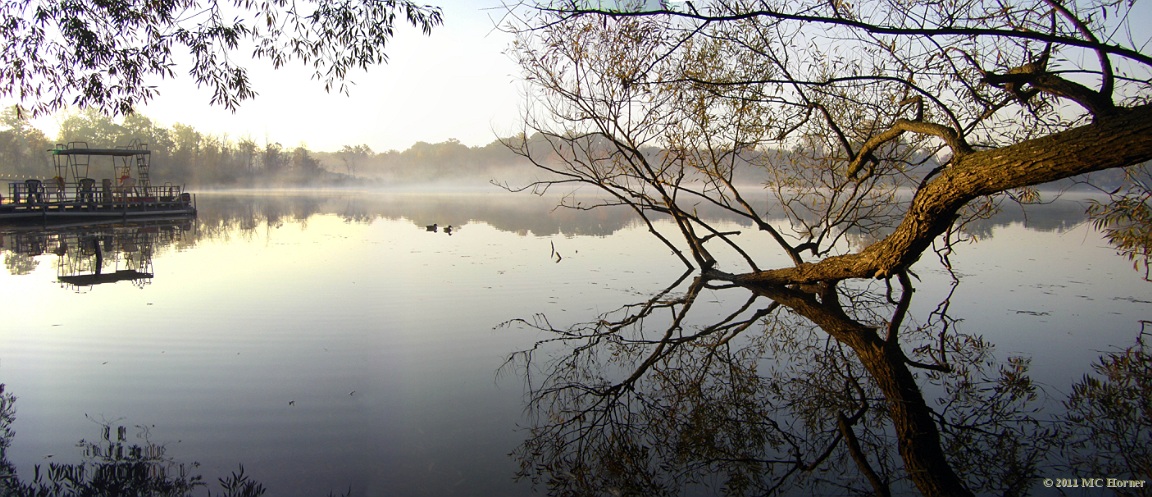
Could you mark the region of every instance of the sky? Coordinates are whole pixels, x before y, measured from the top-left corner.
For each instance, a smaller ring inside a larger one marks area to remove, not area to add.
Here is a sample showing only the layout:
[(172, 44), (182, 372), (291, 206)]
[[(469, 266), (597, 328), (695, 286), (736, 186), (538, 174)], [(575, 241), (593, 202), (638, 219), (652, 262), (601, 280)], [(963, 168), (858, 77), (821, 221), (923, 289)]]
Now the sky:
[[(247, 65), (253, 87), (259, 94), (255, 99), (244, 101), (235, 114), (221, 106), (210, 105), (211, 91), (207, 88), (198, 89), (184, 69), (177, 68), (177, 78), (158, 81), (159, 95), (136, 110), (160, 126), (169, 127), (177, 123), (188, 125), (201, 132), (236, 140), (247, 137), (260, 144), (277, 142), (288, 148), (303, 145), (314, 151), (336, 151), (346, 145), (367, 144), (373, 151), (404, 150), (419, 141), (434, 143), (455, 139), (469, 146), (482, 146), (515, 133), (521, 116), (523, 85), (519, 82), (519, 68), (504, 52), (513, 36), (493, 29), (502, 12), (494, 7), (498, 1), (454, 0), (426, 0), (443, 8), (443, 24), (427, 36), (406, 23), (398, 29), (392, 43), (386, 50), (390, 62), (352, 73), (350, 95), (325, 92), (322, 82), (311, 79), (311, 72), (298, 63), (273, 70), (270, 62), (258, 60)], [(51, 137), (55, 137), (58, 118), (46, 118), (33, 122)]]
[[(177, 68), (177, 78), (158, 81), (160, 95), (136, 109), (160, 126), (189, 125), (200, 132), (236, 140), (247, 137), (260, 144), (277, 142), (286, 147), (305, 146), (312, 151), (336, 151), (346, 145), (368, 145), (373, 151), (404, 150), (419, 141), (434, 143), (455, 139), (469, 146), (480, 146), (519, 132), (526, 87), (519, 77), (520, 70), (506, 53), (513, 36), (495, 29), (503, 12), (499, 0), (426, 0), (443, 8), (444, 24), (427, 36), (406, 24), (399, 28), (388, 49), (389, 63), (352, 73), (350, 95), (324, 92), (322, 82), (312, 80), (310, 71), (298, 64), (274, 70), (268, 61), (253, 61), (247, 65), (257, 98), (243, 102), (237, 112), (210, 105), (211, 93), (207, 88), (197, 89), (186, 68)], [(1144, 0), (1135, 3), (1133, 25), (1137, 39), (1147, 39), (1152, 20), (1152, 1)], [(55, 138), (58, 118), (48, 117), (33, 122), (50, 137)]]

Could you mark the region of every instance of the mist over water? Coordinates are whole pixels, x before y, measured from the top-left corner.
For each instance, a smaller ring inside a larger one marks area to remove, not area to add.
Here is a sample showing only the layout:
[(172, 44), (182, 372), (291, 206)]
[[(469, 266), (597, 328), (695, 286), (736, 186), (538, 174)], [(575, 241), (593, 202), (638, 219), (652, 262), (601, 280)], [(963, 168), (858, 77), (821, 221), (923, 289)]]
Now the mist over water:
[[(197, 194), (199, 214), (195, 221), (50, 230), (4, 229), (1, 249), (8, 269), (0, 272), (0, 297), (7, 323), (0, 332), (0, 382), (17, 398), (11, 445), (4, 454), (22, 479), (30, 479), (35, 465), (81, 462), (78, 440), (99, 438), (102, 424), (128, 426), (128, 439), (139, 435), (164, 446), (167, 455), (195, 468), (211, 484), (242, 466), (273, 495), (318, 496), (352, 489), (353, 495), (541, 495), (547, 488), (513, 480), (520, 462), (509, 456), (530, 436), (524, 375), (504, 361), (549, 334), (503, 323), (540, 316), (557, 328), (597, 319), (603, 313), (649, 298), (681, 277), (683, 266), (624, 209), (555, 210), (557, 198), (460, 189), (448, 192), (332, 190), (218, 191)], [(952, 258), (962, 282), (950, 299), (960, 327), (993, 343), (997, 357), (1030, 356), (1036, 381), (1051, 393), (1050, 409), (1102, 354), (1131, 345), (1152, 308), (1145, 281), (1083, 222), (1083, 205), (1070, 198), (1062, 203), (1004, 212), (970, 227), (981, 241), (961, 247)], [(929, 314), (952, 277), (927, 256), (919, 266), (918, 317)], [(104, 274), (130, 268), (148, 276), (90, 285), (69, 283), (68, 276), (95, 272), (85, 239), (102, 243)], [(741, 304), (717, 289), (707, 298), (711, 311), (698, 317), (702, 325)], [(719, 226), (759, 237), (736, 219), (718, 219)], [(563, 346), (547, 348), (563, 356)]]

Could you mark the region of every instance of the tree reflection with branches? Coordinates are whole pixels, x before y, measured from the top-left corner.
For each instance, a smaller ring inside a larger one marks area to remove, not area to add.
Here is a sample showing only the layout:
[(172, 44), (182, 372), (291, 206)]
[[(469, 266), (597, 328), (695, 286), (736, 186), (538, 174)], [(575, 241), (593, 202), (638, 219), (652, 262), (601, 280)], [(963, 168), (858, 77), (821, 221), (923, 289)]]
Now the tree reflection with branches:
[(7, 450), (16, 434), (11, 427), (16, 418), (15, 397), (0, 383), (0, 495), (7, 497), (71, 497), (90, 496), (113, 497), (186, 497), (204, 494), (225, 497), (258, 497), (267, 494), (267, 488), (245, 472), (243, 465), (229, 475), (218, 478), (217, 493), (213, 493), (201, 475), (195, 472), (198, 463), (183, 464), (168, 454), (166, 446), (150, 439), (150, 427), (141, 425), (131, 428), (111, 422), (94, 420), (99, 427), (100, 436), (93, 440), (84, 439), (77, 443), (83, 454), (83, 461), (78, 463), (51, 463), (46, 466), (35, 465), (31, 476), (18, 474), (16, 467), (9, 459)]
[[(1150, 335), (1148, 321), (1143, 321), (1143, 327), (1135, 345), (1121, 351), (1106, 354), (1092, 367), (1098, 376), (1087, 375), (1072, 388), (1072, 392), (1064, 404), (1068, 410), (1064, 417), (1070, 422), (1064, 425), (1061, 436), (1075, 451), (1068, 462), (1069, 468), (1084, 468), (1101, 475), (1127, 475), (1147, 481), (1152, 479), (1152, 354), (1146, 342)], [(1142, 490), (1118, 488), (1119, 495), (1141, 495)]]
[(548, 486), (553, 495), (681, 495), (695, 487), (720, 488), (728, 495), (845, 491), (889, 496), (930, 480), (942, 482), (933, 495), (1024, 494), (1035, 481), (1050, 451), (1051, 427), (1036, 416), (1038, 393), (1028, 377), (1026, 359), (995, 360), (988, 342), (955, 329), (943, 302), (924, 323), (913, 323), (908, 315), (913, 289), (907, 278), (900, 278), (900, 288), (830, 285), (807, 289), (764, 287), (750, 290), (697, 277), (689, 282), (687, 275), (647, 301), (626, 305), (591, 322), (557, 329), (543, 316), (508, 323), (549, 332), (551, 337), (509, 358), (506, 367), (524, 368), (534, 422), (530, 438), (513, 453), (521, 463), (520, 477)]
[[(519, 453), (526, 475), (548, 483), (557, 494), (676, 494), (687, 484), (719, 484), (732, 494), (757, 494), (789, 489), (887, 494), (913, 489), (930, 497), (1025, 493), (1049, 457), (1054, 425), (1038, 419), (1038, 398), (1024, 358), (993, 359), (989, 343), (956, 329), (944, 303), (923, 323), (912, 322), (913, 271), (923, 255), (936, 249), (944, 262), (966, 227), (1008, 202), (1034, 203), (1042, 185), (1103, 173), (1085, 181), (1113, 195), (1090, 212), (1115, 246), (1139, 265), (1147, 255), (1148, 198), (1140, 164), (1152, 159), (1152, 61), (1130, 33), (1132, 2), (1028, 0), (984, 2), (718, 0), (690, 3), (624, 1), (614, 2), (508, 2), (504, 27), (517, 37), (511, 51), (529, 84), (522, 133), (505, 143), (541, 171), (541, 179), (510, 190), (592, 189), (604, 200), (560, 203), (577, 210), (625, 206), (687, 267), (699, 271), (693, 283), (574, 327), (554, 327), (543, 317), (519, 323), (557, 335), (510, 362), (526, 367), (538, 425)], [(734, 232), (700, 212), (711, 209), (736, 217), (757, 234)], [(744, 304), (713, 309), (699, 298), (704, 291), (739, 295), (718, 299)], [(562, 344), (572, 348), (537, 372), (540, 354)]]

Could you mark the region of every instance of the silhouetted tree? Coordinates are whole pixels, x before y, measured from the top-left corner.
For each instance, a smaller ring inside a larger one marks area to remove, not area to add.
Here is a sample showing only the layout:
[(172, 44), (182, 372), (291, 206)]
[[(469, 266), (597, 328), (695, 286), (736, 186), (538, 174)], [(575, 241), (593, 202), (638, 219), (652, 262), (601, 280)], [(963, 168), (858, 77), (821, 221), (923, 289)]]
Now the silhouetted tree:
[[(152, 442), (149, 438), (149, 427), (141, 425), (130, 427), (98, 421), (100, 436), (95, 441), (81, 440), (77, 445), (83, 453), (83, 462), (73, 464), (52, 462), (46, 468), (36, 465), (30, 478), (21, 477), (8, 457), (7, 450), (16, 433), (10, 428), (15, 419), (15, 396), (5, 391), (5, 385), (0, 383), (0, 495), (7, 497), (80, 497), (84, 496), (119, 497), (190, 497), (198, 494), (197, 490), (208, 487), (201, 476), (191, 471), (197, 464), (184, 464), (169, 456), (165, 445)], [(242, 464), (238, 470), (217, 479), (220, 497), (258, 497), (268, 492), (263, 484), (246, 474)], [(129, 436), (130, 429), (135, 436)]]
[(511, 356), (508, 365), (526, 373), (533, 422), (528, 440), (513, 454), (521, 462), (520, 476), (548, 486), (552, 495), (679, 495), (698, 484), (731, 495), (764, 495), (783, 490), (817, 495), (843, 490), (858, 494), (893, 495), (926, 479), (949, 480), (954, 486), (923, 492), (929, 495), (1023, 495), (1049, 465), (1055, 433), (1034, 414), (1038, 396), (1027, 374), (1028, 362), (1019, 358), (995, 359), (990, 343), (958, 331), (942, 306), (921, 322), (908, 315), (913, 288), (856, 288), (835, 284), (819, 295), (777, 287), (752, 291), (699, 277), (685, 285), (688, 274), (646, 301), (632, 303), (570, 327), (554, 327), (545, 316), (511, 322), (549, 334), (532, 349)]
[(155, 80), (174, 77), (184, 54), (190, 55), (189, 77), (212, 90), (211, 102), (231, 109), (257, 94), (250, 84), (240, 51), (271, 62), (277, 68), (294, 60), (313, 69), (326, 90), (347, 91), (346, 80), (351, 71), (386, 62), (386, 49), (397, 25), (397, 16), (427, 34), (442, 23), (441, 9), (404, 0), (335, 2), (323, 1), (288, 2), (283, 0), (259, 3), (242, 0), (227, 2), (171, 0), (140, 2), (127, 0), (60, 2), (44, 0), (24, 0), (0, 4), (0, 96), (14, 97), (38, 116), (72, 105), (93, 108), (108, 114), (127, 114), (156, 95)]
[[(604, 202), (564, 203), (579, 210), (618, 205), (629, 208), (689, 267), (698, 268), (707, 285), (736, 284), (784, 308), (815, 323), (854, 357), (883, 400), (905, 475), (925, 495), (970, 495), (979, 489), (957, 461), (949, 461), (941, 424), (920, 393), (901, 339), (914, 265), (933, 244), (950, 248), (966, 222), (988, 215), (1006, 198), (1026, 203), (1038, 199), (1035, 186), (1096, 171), (1133, 167), (1152, 158), (1152, 58), (1140, 51), (1145, 41), (1125, 39), (1132, 3), (1029, 0), (990, 3), (871, 0), (864, 2), (718, 0), (697, 5), (643, 2), (539, 2), (533, 7), (510, 7), (508, 28), (519, 36), (512, 50), (531, 86), (522, 138), (506, 144), (552, 176), (524, 186), (535, 191), (555, 187), (590, 186), (603, 192)], [(892, 308), (886, 319), (858, 319), (859, 309), (839, 302), (870, 278), (884, 280)], [(723, 209), (765, 233), (772, 244), (750, 243), (697, 213), (702, 205)], [(645, 403), (622, 384), (594, 384), (582, 390), (574, 381), (570, 392), (614, 393)], [(1006, 368), (1007, 393), (1026, 397), (1027, 387)], [(1002, 468), (1029, 472), (1030, 457), (1022, 454)], [(682, 331), (677, 331), (650, 347), (671, 351)], [(617, 340), (608, 323), (596, 326), (596, 340)], [(671, 219), (672, 233), (656, 229), (656, 218)], [(886, 475), (877, 471), (871, 485), (879, 494)], [(619, 456), (642, 456), (647, 448), (629, 448)], [(1013, 494), (1020, 478), (999, 480)], [(948, 364), (925, 363), (928, 371), (948, 371)], [(638, 467), (605, 474), (639, 474)], [(597, 420), (624, 416), (606, 410)], [(788, 222), (773, 222), (773, 214), (783, 214)], [(782, 256), (785, 267), (769, 267)], [(850, 422), (855, 411), (841, 410)]]
[(339, 150), (338, 155), (343, 163), (345, 172), (350, 175), (355, 175), (359, 164), (363, 163), (365, 159), (373, 154), (371, 148), (364, 144), (353, 146), (346, 145)]
[(106, 115), (95, 109), (81, 109), (68, 112), (61, 121), (57, 143), (83, 142), (94, 148), (110, 147), (127, 144), (129, 140), (125, 140), (127, 134), (125, 128)]
[[(1123, 350), (1106, 354), (1093, 366), (1094, 375), (1087, 375), (1072, 387), (1071, 394), (1065, 404), (1068, 410), (1060, 437), (1073, 449), (1067, 468), (1103, 475), (1117, 475), (1146, 480), (1152, 479), (1152, 352), (1147, 348), (1148, 331), (1143, 329), (1135, 344)], [(1146, 495), (1147, 488), (1137, 489), (1116, 488), (1119, 495)], [(1146, 327), (1150, 324), (1146, 321), (1142, 324)]]
[[(1152, 159), (1151, 58), (1140, 51), (1141, 41), (1124, 39), (1128, 2), (1070, 6), (1050, 0), (1023, 0), (1007, 4), (871, 2), (748, 2), (719, 0), (693, 9), (645, 8), (645, 2), (621, 2), (617, 9), (543, 3), (507, 16), (519, 38), (513, 50), (533, 90), (523, 134), (546, 138), (547, 148), (509, 142), (514, 149), (560, 179), (535, 182), (531, 188), (583, 184), (602, 189), (611, 204), (626, 204), (647, 220), (653, 215), (671, 215), (687, 248), (681, 259), (717, 277), (735, 281), (781, 284), (891, 277), (909, 268), (936, 239), (953, 231), (955, 218), (977, 212), (997, 194), (1032, 200), (1029, 187), (1089, 172), (1127, 167)], [(761, 268), (754, 251), (692, 215), (697, 204), (716, 204), (747, 218), (774, 239), (777, 251), (792, 260), (791, 267)], [(777, 199), (795, 230), (777, 228), (748, 201), (766, 193)], [(707, 240), (743, 250), (742, 271), (730, 274), (720, 270)], [(844, 254), (842, 234), (855, 230), (877, 233), (876, 242)], [(896, 194), (911, 191), (911, 201)]]
[(51, 147), (51, 143), (43, 133), (34, 127), (14, 109), (9, 109), (0, 110), (0, 168), (0, 172), (18, 175), (42, 175), (48, 171), (49, 159), (45, 151)]
[(288, 163), (287, 158), (282, 146), (278, 143), (267, 143), (261, 155), (261, 166), (265, 174), (277, 174), (287, 167)]
[(252, 174), (257, 163), (257, 152), (258, 148), (255, 142), (249, 138), (244, 138), (237, 144), (238, 148), (238, 159), (242, 167), (242, 171), (247, 175)]
[(1109, 202), (1100, 202), (1094, 201), (1089, 210), (1096, 228), (1102, 230), (1112, 245), (1123, 255), (1133, 262), (1134, 268), (1138, 269), (1143, 266), (1145, 280), (1150, 279), (1152, 255), (1152, 166), (1145, 165), (1126, 169), (1126, 185), (1109, 190)]
[(303, 177), (314, 176), (321, 172), (319, 163), (310, 153), (305, 147), (301, 146), (293, 150), (291, 162), (291, 167), (299, 174)]
[(174, 177), (183, 178), (194, 183), (199, 180), (202, 141), (203, 135), (190, 126), (178, 123), (172, 126), (171, 136), (173, 143), (173, 149), (169, 152), (171, 160), (168, 165)]

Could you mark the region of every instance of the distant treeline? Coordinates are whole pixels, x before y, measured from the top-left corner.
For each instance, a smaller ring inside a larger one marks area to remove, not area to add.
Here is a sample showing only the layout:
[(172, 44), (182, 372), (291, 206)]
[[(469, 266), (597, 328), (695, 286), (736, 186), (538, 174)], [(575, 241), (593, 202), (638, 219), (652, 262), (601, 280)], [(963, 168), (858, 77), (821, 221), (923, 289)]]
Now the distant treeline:
[[(496, 140), (484, 147), (468, 147), (455, 140), (434, 144), (420, 142), (404, 151), (373, 152), (367, 145), (348, 145), (335, 152), (315, 152), (303, 146), (287, 147), (279, 143), (261, 143), (249, 137), (232, 138), (203, 133), (187, 125), (177, 124), (169, 128), (157, 126), (146, 116), (134, 114), (117, 121), (95, 111), (78, 111), (65, 116), (56, 139), (49, 137), (15, 112), (11, 107), (0, 112), (0, 178), (44, 178), (54, 175), (51, 156), (46, 152), (57, 144), (84, 142), (91, 148), (107, 148), (144, 142), (151, 151), (152, 178), (200, 187), (273, 187), (296, 186), (337, 187), (408, 185), (419, 183), (447, 183), (481, 185), (504, 176), (522, 176), (532, 168)], [(90, 177), (111, 177), (111, 161), (105, 166), (94, 159)]]
[[(46, 152), (59, 143), (84, 142), (93, 148), (108, 148), (137, 142), (147, 144), (152, 153), (152, 177), (154, 181), (181, 183), (193, 187), (253, 188), (274, 187), (405, 187), (419, 185), (462, 187), (478, 187), (494, 182), (515, 186), (529, 184), (543, 173), (498, 140), (484, 146), (470, 147), (453, 140), (435, 144), (420, 142), (403, 151), (375, 152), (366, 145), (347, 145), (334, 152), (314, 152), (301, 145), (291, 149), (275, 142), (260, 143), (248, 137), (233, 138), (202, 133), (187, 125), (176, 124), (169, 128), (157, 127), (148, 117), (138, 114), (126, 116), (119, 123), (96, 111), (74, 111), (63, 118), (58, 137), (51, 139), (16, 113), (14, 107), (0, 111), (0, 178), (46, 178), (53, 175), (51, 156)], [(763, 183), (771, 176), (760, 167), (738, 167), (733, 176), (733, 181), (752, 184)], [(1110, 188), (1123, 184), (1124, 171), (1112, 170), (1095, 174), (1092, 181), (1099, 187)], [(538, 158), (549, 160), (551, 149), (541, 136), (533, 136), (528, 141)], [(914, 183), (937, 164), (929, 158), (909, 173)], [(106, 166), (94, 162), (89, 175), (94, 178), (112, 177), (111, 162)], [(759, 152), (769, 156), (768, 164), (793, 160), (787, 150)], [(1076, 188), (1074, 179), (1062, 181), (1058, 188)], [(644, 154), (660, 155), (659, 149), (645, 149)]]

